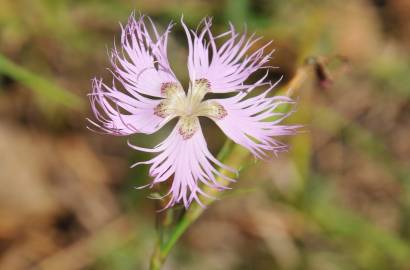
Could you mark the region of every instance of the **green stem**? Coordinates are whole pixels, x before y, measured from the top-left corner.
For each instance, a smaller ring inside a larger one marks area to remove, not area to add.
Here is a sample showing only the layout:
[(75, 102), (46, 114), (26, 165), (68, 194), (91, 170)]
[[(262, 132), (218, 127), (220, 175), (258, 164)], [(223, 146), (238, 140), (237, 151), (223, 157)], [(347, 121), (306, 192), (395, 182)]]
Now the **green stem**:
[(158, 240), (154, 250), (153, 256), (151, 257), (150, 266), (150, 270), (160, 270), (162, 265), (163, 265), (164, 260), (161, 257), (161, 245)]

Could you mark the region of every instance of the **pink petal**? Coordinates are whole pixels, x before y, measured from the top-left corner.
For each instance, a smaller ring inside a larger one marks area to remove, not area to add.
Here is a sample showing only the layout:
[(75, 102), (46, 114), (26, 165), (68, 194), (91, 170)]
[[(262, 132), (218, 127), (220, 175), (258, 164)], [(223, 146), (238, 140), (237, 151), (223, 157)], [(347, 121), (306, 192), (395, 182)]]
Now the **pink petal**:
[(283, 125), (279, 123), (292, 112), (286, 113), (275, 112), (275, 109), (282, 104), (291, 104), (295, 103), (290, 98), (282, 96), (267, 97), (268, 92), (274, 87), (272, 86), (263, 93), (247, 99), (246, 93), (240, 93), (232, 97), (224, 99), (215, 99), (215, 101), (222, 105), (228, 114), (222, 119), (213, 119), (217, 125), (221, 128), (226, 135), (236, 143), (242, 145), (258, 158), (265, 159), (271, 154), (276, 154), (287, 149), (286, 145), (276, 139), (274, 137), (291, 135), (295, 134), (297, 130), (300, 126), (296, 125)]
[(178, 203), (182, 202), (187, 209), (193, 200), (201, 204), (199, 195), (208, 196), (199, 186), (200, 182), (216, 189), (226, 189), (217, 181), (217, 175), (229, 181), (235, 181), (217, 171), (218, 167), (222, 167), (231, 171), (237, 173), (234, 169), (228, 167), (217, 160), (208, 150), (201, 128), (189, 139), (184, 139), (178, 132), (180, 121), (169, 136), (163, 142), (152, 149), (143, 148), (131, 145), (135, 149), (140, 151), (155, 152), (159, 155), (144, 163), (151, 164), (149, 172), (153, 178), (152, 185), (163, 182), (168, 181), (173, 177), (169, 195), (171, 199), (166, 207), (170, 207)]
[[(121, 38), (121, 49), (113, 48), (111, 56), (111, 62), (113, 66), (113, 71), (119, 80), (123, 83), (126, 90), (132, 95), (144, 94), (156, 97), (161, 97), (161, 87), (163, 83), (172, 82), (179, 83), (169, 65), (166, 48), (167, 50), (168, 35), (172, 27), (172, 24), (169, 25), (164, 34), (160, 35), (151, 19), (147, 17), (149, 27), (147, 27), (144, 15), (137, 19), (132, 15), (125, 27), (121, 26), (122, 31)], [(149, 28), (151, 28), (153, 34), (150, 34)]]
[[(96, 120), (89, 120), (91, 125), (90, 129), (96, 128), (102, 132), (117, 135), (127, 135), (137, 133), (149, 134), (155, 132), (168, 122), (172, 117), (163, 118), (154, 114), (154, 109), (161, 101), (151, 97), (162, 97), (161, 88), (164, 84), (172, 82), (180, 85), (169, 65), (166, 50), (168, 37), (172, 24), (168, 27), (164, 34), (160, 35), (152, 21), (142, 16), (137, 19), (132, 14), (126, 26), (121, 26), (122, 31), (121, 40), (121, 52), (116, 48), (112, 51), (113, 79), (112, 87), (108, 86), (97, 79), (93, 79), (93, 91), (89, 96)], [(146, 19), (152, 31), (149, 31), (146, 25)], [(119, 88), (115, 85), (116, 81)]]
[(105, 133), (119, 136), (140, 133), (150, 134), (158, 130), (170, 120), (170, 119), (158, 117), (154, 113), (154, 108), (159, 104), (160, 100), (149, 99), (142, 96), (138, 99), (129, 96), (116, 89), (115, 86), (109, 87), (100, 80), (94, 79), (93, 82), (93, 92), (89, 96), (92, 108), (96, 121), (88, 119), (92, 126), (93, 126)]
[[(189, 51), (188, 60), (188, 66), (191, 82), (194, 82), (198, 79), (206, 79), (211, 83), (211, 88), (210, 92), (219, 93), (224, 93), (245, 90), (254, 85), (245, 84), (245, 82), (252, 74), (265, 66), (270, 58), (271, 53), (264, 55), (264, 50), (270, 43), (266, 44), (254, 52), (249, 54), (249, 49), (261, 38), (256, 38), (252, 35), (250, 38), (246, 39), (246, 33), (239, 35), (231, 24), (230, 30), (217, 37), (213, 36), (210, 29), (212, 24), (210, 19), (204, 19), (202, 29), (198, 33), (191, 30), (181, 21), (187, 35)], [(216, 39), (228, 36), (227, 40), (218, 48), (216, 44)]]

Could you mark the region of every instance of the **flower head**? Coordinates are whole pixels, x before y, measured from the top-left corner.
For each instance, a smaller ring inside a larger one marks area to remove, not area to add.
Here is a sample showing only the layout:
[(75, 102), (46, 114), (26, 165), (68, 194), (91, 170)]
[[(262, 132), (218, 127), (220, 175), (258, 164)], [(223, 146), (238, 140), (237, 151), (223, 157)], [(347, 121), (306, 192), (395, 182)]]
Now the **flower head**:
[[(190, 83), (186, 92), (169, 66), (167, 54), (167, 43), (172, 24), (161, 35), (151, 19), (143, 16), (136, 18), (133, 14), (124, 28), (122, 26), (121, 49), (114, 48), (111, 53), (112, 74), (114, 78), (111, 87), (98, 79), (93, 80), (93, 88), (90, 99), (96, 121), (88, 120), (103, 132), (114, 135), (129, 135), (137, 133), (151, 134), (157, 131), (172, 119), (178, 118), (176, 125), (170, 135), (162, 142), (151, 149), (128, 144), (136, 150), (157, 153), (151, 160), (139, 162), (133, 165), (147, 164), (151, 166), (149, 172), (153, 179), (150, 185), (173, 180), (168, 194), (170, 198), (167, 208), (182, 201), (187, 208), (193, 200), (201, 204), (198, 194), (207, 195), (200, 189), (200, 183), (219, 189), (225, 188), (217, 181), (217, 177), (232, 180), (218, 171), (219, 167), (235, 172), (235, 169), (230, 168), (218, 161), (209, 151), (200, 124), (199, 117), (207, 117), (214, 121), (230, 139), (246, 148), (257, 157), (263, 159), (286, 149), (286, 145), (276, 140), (275, 137), (294, 134), (297, 126), (281, 125), (280, 122), (288, 115), (274, 111), (282, 103), (294, 103), (290, 98), (282, 96), (271, 97), (267, 95), (275, 85), (265, 81), (267, 74), (255, 82), (250, 83), (250, 76), (259, 70), (265, 68), (271, 54), (263, 53), (269, 43), (255, 51), (250, 52), (250, 48), (260, 39), (253, 36), (247, 39), (246, 34), (239, 34), (231, 24), (229, 31), (218, 36), (214, 36), (211, 31), (211, 19), (204, 19), (198, 31), (190, 30), (181, 19), (188, 41), (188, 67)], [(231, 93), (231, 97), (210, 99), (204, 97), (210, 93)], [(264, 92), (248, 97), (249, 93), (260, 87), (265, 87)], [(224, 41), (218, 47), (219, 40)]]

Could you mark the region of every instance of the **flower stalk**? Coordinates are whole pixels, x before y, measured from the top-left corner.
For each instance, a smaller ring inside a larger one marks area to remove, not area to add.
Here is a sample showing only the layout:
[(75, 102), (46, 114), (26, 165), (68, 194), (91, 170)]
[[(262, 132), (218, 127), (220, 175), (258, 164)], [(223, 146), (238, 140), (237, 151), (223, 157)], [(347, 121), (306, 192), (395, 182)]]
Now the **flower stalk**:
[[(161, 228), (161, 232), (150, 261), (150, 270), (160, 270), (164, 264), (170, 252), (184, 232), (198, 219), (206, 209), (197, 204), (193, 204), (187, 210), (170, 233), (169, 237), (165, 241), (163, 238), (164, 227)], [(249, 151), (237, 144), (234, 144), (231, 140), (227, 139), (224, 145), (220, 151), (217, 157), (223, 163), (234, 168), (239, 168), (243, 167), (251, 156)], [(283, 87), (277, 91), (290, 97), (295, 95), (296, 93), (308, 76), (309, 66), (304, 65), (298, 69), (294, 77)], [(214, 200), (206, 197), (201, 198), (204, 205), (208, 206), (215, 202), (222, 194), (218, 191), (209, 187), (205, 187), (204, 191), (210, 195), (214, 196)], [(225, 179), (218, 177), (218, 181), (227, 188), (231, 183)], [(233, 173), (225, 170), (222, 167), (219, 171), (230, 177), (234, 177)], [(163, 222), (162, 225), (166, 227), (170, 226), (172, 224)], [(171, 208), (166, 210), (166, 217), (173, 209)], [(286, 111), (288, 107), (282, 107), (280, 111)]]

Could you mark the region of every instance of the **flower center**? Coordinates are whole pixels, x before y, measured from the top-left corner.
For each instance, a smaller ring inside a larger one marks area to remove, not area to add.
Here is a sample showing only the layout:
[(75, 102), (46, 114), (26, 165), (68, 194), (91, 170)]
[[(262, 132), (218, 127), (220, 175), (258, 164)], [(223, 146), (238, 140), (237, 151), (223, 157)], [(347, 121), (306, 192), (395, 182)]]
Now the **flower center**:
[(163, 118), (169, 118), (180, 117), (178, 124), (180, 133), (184, 139), (188, 139), (192, 137), (199, 128), (199, 122), (198, 117), (203, 116), (219, 120), (227, 116), (227, 112), (222, 105), (215, 101), (203, 101), (203, 99), (210, 90), (211, 86), (210, 82), (204, 78), (196, 80), (190, 87), (186, 95), (184, 91), (179, 83), (171, 82), (162, 83), (161, 92), (164, 98), (154, 109), (154, 114)]

